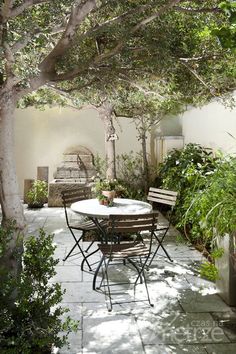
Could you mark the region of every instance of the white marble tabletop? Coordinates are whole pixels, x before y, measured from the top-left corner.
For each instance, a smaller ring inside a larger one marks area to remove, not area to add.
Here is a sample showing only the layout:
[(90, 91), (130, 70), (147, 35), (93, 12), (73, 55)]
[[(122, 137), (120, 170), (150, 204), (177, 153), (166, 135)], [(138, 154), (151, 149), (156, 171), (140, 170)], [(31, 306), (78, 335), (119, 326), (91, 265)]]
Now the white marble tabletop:
[(100, 205), (98, 199), (89, 199), (76, 202), (71, 205), (71, 210), (77, 213), (87, 216), (97, 218), (107, 218), (111, 215), (123, 214), (126, 215), (143, 214), (151, 212), (152, 208), (151, 204), (142, 201), (122, 198), (115, 198), (113, 202), (113, 206), (108, 206)]

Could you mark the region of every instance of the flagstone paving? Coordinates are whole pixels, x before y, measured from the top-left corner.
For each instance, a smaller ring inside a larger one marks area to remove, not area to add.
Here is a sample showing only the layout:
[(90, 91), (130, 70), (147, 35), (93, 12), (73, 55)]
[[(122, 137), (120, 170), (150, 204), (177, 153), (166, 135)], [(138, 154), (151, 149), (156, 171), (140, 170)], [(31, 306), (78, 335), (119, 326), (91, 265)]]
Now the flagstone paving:
[[(93, 273), (88, 271), (84, 272), (80, 271), (81, 256), (77, 255), (63, 262), (63, 258), (73, 245), (73, 240), (66, 226), (63, 208), (49, 208), (45, 207), (39, 210), (24, 210), (29, 224), (29, 234), (37, 234), (39, 228), (44, 227), (46, 231), (55, 234), (54, 241), (56, 248), (55, 257), (60, 260), (56, 268), (57, 274), (53, 280), (61, 283), (62, 288), (66, 290), (63, 300), (63, 305), (69, 308), (71, 317), (80, 321), (78, 331), (69, 335), (70, 346), (54, 351), (63, 354), (109, 354), (113, 353), (122, 354), (161, 354), (184, 353), (211, 354), (236, 353), (236, 308), (229, 308), (218, 295), (214, 283), (201, 279), (198, 274), (197, 268), (202, 259), (201, 254), (192, 247), (184, 243), (178, 243), (177, 232), (172, 228), (165, 243), (174, 263), (169, 262), (162, 254), (156, 258), (148, 273), (148, 285), (154, 308), (150, 307), (147, 302), (114, 305), (112, 312), (108, 312), (103, 294), (92, 290)], [(142, 292), (142, 285), (137, 285), (136, 297), (141, 296)], [(132, 275), (130, 270), (119, 274), (126, 277)], [(99, 253), (93, 256), (93, 262), (99, 261)], [(83, 246), (85, 250), (89, 243), (84, 242)], [(131, 299), (133, 295), (131, 291), (128, 295)], [(73, 218), (79, 217), (73, 214)], [(117, 297), (123, 297), (120, 293)]]

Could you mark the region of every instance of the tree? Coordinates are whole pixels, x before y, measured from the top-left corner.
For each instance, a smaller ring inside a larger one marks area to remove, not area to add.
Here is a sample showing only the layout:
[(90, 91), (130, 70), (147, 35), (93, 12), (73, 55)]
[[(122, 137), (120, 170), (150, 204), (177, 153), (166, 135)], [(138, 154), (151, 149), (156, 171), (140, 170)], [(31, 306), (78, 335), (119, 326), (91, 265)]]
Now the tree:
[(150, 183), (150, 177), (149, 164), (147, 150), (147, 141), (148, 135), (154, 126), (158, 126), (163, 118), (168, 115), (174, 115), (181, 112), (186, 109), (184, 97), (179, 93), (171, 91), (171, 83), (163, 82), (162, 84), (154, 77), (150, 77), (146, 76), (146, 81), (141, 83), (130, 82), (131, 87), (121, 93), (119, 101), (116, 107), (116, 115), (119, 116), (128, 117), (132, 119), (136, 127), (138, 133), (137, 137), (141, 142), (143, 166), (144, 184), (145, 192), (147, 193)]
[[(198, 51), (192, 48), (191, 40), (199, 40), (197, 25), (198, 23), (202, 30), (204, 23), (215, 22), (219, 24), (224, 21), (225, 17), (218, 8), (219, 1), (149, 0), (122, 0), (118, 1), (94, 0), (2, 0), (0, 11), (0, 39), (1, 45), (0, 82), (0, 200), (3, 216), (3, 224), (10, 219), (16, 220), (16, 232), (9, 250), (9, 268), (16, 268), (13, 254), (17, 244), (16, 241), (18, 232), (24, 230), (25, 224), (22, 207), (19, 195), (16, 176), (13, 151), (14, 139), (14, 111), (20, 99), (30, 93), (49, 83), (78, 80), (90, 82), (95, 77), (101, 76), (107, 68), (111, 70), (118, 65), (121, 57), (125, 56), (126, 60), (135, 60), (135, 55), (139, 51), (153, 63), (158, 73), (162, 72), (161, 65), (166, 71), (170, 64), (177, 63), (173, 66), (172, 73), (173, 77), (183, 71), (183, 80), (188, 80), (188, 75), (194, 75), (197, 79), (201, 78), (196, 69), (192, 67), (192, 63), (199, 63), (206, 58), (209, 48), (212, 61), (212, 48), (216, 47), (203, 40)], [(193, 31), (184, 36), (184, 30), (181, 26), (186, 15), (186, 23), (191, 22)], [(227, 54), (221, 53), (224, 57), (225, 62), (228, 62)], [(163, 42), (166, 46), (165, 50), (162, 58)], [(164, 40), (167, 32), (169, 41)], [(200, 53), (200, 59), (195, 56)], [(183, 35), (184, 41), (179, 40)], [(145, 49), (141, 50), (144, 42)], [(185, 53), (192, 56), (185, 57)], [(190, 17), (195, 14), (194, 20)], [(205, 88), (209, 89), (208, 83)], [(145, 28), (149, 29), (146, 33)]]
[(212, 34), (217, 36), (223, 48), (228, 48), (235, 49), (236, 47), (236, 3), (233, 1), (224, 1), (220, 3), (220, 7), (225, 13), (228, 19), (228, 23), (225, 23), (221, 26), (212, 30)]

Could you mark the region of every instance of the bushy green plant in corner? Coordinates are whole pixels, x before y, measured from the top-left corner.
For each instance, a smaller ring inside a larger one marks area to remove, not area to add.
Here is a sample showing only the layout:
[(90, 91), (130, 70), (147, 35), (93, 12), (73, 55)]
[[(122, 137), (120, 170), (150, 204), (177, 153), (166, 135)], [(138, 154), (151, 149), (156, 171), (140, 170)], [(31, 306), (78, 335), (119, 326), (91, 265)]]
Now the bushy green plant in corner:
[(193, 242), (199, 243), (203, 243), (204, 236), (198, 226), (198, 216), (190, 215), (189, 209), (198, 197), (205, 189), (210, 177), (214, 172), (218, 165), (218, 158), (213, 157), (209, 151), (197, 144), (187, 144), (183, 150), (174, 150), (169, 154), (160, 167), (159, 174), (162, 187), (173, 190), (178, 191), (178, 196), (174, 218), (176, 225), (180, 230), (185, 231)]
[(189, 217), (197, 217), (199, 227), (206, 237), (212, 240), (217, 235), (221, 235), (230, 234), (236, 230), (236, 159), (233, 157), (222, 157), (215, 172), (210, 177), (208, 183), (205, 188), (194, 201), (194, 202), (189, 210)]
[[(15, 277), (6, 272), (1, 262), (0, 275), (1, 284), (0, 299), (1, 306), (0, 309), (0, 350), (1, 354), (38, 354), (49, 353), (53, 345), (59, 348), (63, 346), (67, 341), (67, 337), (69, 332), (77, 329), (77, 323), (73, 321), (68, 316), (63, 323), (61, 317), (67, 310), (59, 305), (62, 299), (63, 292), (59, 283), (54, 284), (50, 281), (55, 274), (55, 267), (58, 261), (54, 259), (53, 255), (55, 248), (52, 244), (53, 235), (47, 235), (41, 228), (39, 237), (30, 236), (24, 244), (25, 250), (23, 257), (23, 268), (19, 277)], [(10, 241), (11, 228), (9, 227), (6, 233), (6, 229), (0, 229), (0, 258), (4, 257), (4, 253), (6, 249), (6, 243)]]
[[(236, 228), (236, 158), (232, 156), (224, 156), (220, 153), (216, 159), (201, 152), (201, 149), (192, 145), (186, 148), (188, 153), (174, 151), (161, 168), (161, 173), (163, 186), (167, 188), (178, 190), (179, 194), (177, 206), (175, 212), (175, 220), (176, 224), (188, 237), (194, 244), (200, 244), (211, 253), (212, 262), (204, 262), (201, 267), (200, 271), (201, 275), (213, 280), (217, 279), (218, 273), (214, 265), (214, 260), (220, 256), (220, 250), (217, 250), (215, 240), (217, 236), (231, 235), (235, 232)], [(192, 151), (189, 155), (189, 149), (201, 156), (201, 162), (196, 156), (192, 159)]]

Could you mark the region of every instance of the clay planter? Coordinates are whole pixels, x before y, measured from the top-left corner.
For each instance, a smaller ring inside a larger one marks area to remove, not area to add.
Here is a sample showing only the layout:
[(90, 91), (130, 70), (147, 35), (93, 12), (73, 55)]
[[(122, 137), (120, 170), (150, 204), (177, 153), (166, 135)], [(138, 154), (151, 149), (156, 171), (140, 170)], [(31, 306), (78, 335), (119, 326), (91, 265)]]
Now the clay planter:
[(104, 195), (109, 201), (113, 201), (113, 200), (115, 197), (116, 192), (113, 190), (111, 191), (102, 191), (102, 195)]
[(218, 248), (223, 248), (224, 252), (222, 257), (216, 259), (216, 266), (219, 272), (219, 278), (216, 282), (216, 285), (219, 291), (219, 294), (226, 303), (230, 306), (236, 306), (236, 232), (232, 235), (217, 236), (217, 244)]

